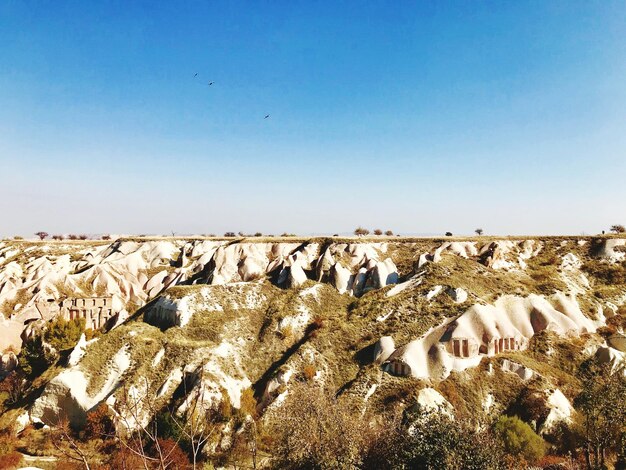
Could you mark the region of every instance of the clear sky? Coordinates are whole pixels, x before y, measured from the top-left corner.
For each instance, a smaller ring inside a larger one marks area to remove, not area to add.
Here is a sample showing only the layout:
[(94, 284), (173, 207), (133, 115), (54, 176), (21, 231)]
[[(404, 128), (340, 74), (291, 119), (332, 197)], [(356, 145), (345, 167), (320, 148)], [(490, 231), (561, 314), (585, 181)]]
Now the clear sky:
[(313, 234), (351, 231), (357, 225), (408, 233), (470, 233), (480, 225), (489, 234), (595, 233), (614, 223), (626, 223), (626, 1), (570, 1), (346, 2), (338, 1), (40, 2), (0, 1), (0, 235), (29, 235), (40, 229), (53, 233), (221, 233), (228, 231)]

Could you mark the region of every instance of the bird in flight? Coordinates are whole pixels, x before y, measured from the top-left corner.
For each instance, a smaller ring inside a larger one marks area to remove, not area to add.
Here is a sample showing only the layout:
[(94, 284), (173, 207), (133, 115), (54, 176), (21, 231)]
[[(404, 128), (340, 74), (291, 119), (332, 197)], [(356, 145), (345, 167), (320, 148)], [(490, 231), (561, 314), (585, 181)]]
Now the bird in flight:
[(265, 115), (264, 119), (266, 119), (270, 117), (270, 114), (266, 114), (268, 115)]
[(211, 81), (207, 83), (209, 84), (208, 85), (210, 86), (215, 82)]
[(198, 73), (195, 73), (194, 78), (198, 76)]

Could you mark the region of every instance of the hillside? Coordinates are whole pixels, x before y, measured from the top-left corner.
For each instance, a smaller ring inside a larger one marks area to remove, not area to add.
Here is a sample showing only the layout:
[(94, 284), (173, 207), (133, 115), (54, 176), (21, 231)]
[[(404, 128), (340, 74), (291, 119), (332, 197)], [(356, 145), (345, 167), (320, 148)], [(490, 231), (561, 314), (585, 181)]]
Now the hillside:
[[(536, 237), (416, 239), (393, 237), (300, 239), (296, 238), (222, 239), (135, 238), (104, 242), (31, 242), (11, 240), (0, 241), (0, 375), (10, 376), (28, 365), (23, 394), (11, 404), (6, 397), (0, 427), (12, 429), (24, 450), (65, 417), (74, 429), (82, 429), (103, 402), (117, 425), (130, 431), (147, 426), (166, 411), (186, 422), (193, 421), (197, 409), (221, 410), (209, 440), (202, 447), (202, 457), (222, 464), (238, 457), (248, 464), (251, 456), (235, 457), (236, 439), (253, 422), (270, 429), (289, 407), (289, 395), (297, 396), (303, 384), (320, 385), (340, 401), (347, 401), (371, 422), (385, 423), (415, 407), (443, 410), (460, 422), (485, 427), (502, 415), (519, 416), (547, 440), (551, 453), (564, 453), (556, 430), (580, 421), (575, 403), (585, 386), (582, 371), (592, 363), (623, 375), (626, 352), (626, 237)], [(68, 348), (55, 347), (49, 329), (58, 327), (60, 317), (88, 331)], [(268, 439), (259, 445), (263, 452), (263, 465), (272, 466), (274, 440)], [(34, 367), (33, 351), (40, 351), (45, 365)]]

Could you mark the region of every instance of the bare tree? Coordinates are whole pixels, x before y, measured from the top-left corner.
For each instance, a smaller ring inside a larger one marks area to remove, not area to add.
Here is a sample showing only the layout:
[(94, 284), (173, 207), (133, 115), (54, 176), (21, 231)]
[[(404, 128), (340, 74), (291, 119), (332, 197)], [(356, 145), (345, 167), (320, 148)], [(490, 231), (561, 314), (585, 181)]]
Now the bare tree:
[(67, 419), (63, 418), (56, 423), (51, 434), (51, 442), (56, 449), (68, 459), (83, 465), (86, 470), (90, 470), (91, 468), (84, 449), (79, 445), (78, 441), (74, 439)]
[(40, 238), (40, 240), (44, 240), (45, 238), (49, 236), (49, 234), (47, 232), (43, 231), (39, 231), (34, 234)]
[[(125, 430), (120, 429), (119, 422), (116, 427), (117, 435), (120, 444), (128, 451), (138, 457), (141, 461), (145, 470), (149, 470), (153, 465), (157, 465), (159, 470), (166, 470), (170, 465), (169, 457), (176, 448), (164, 449), (162, 445), (163, 441), (159, 438), (157, 421), (153, 418), (146, 424), (141, 415), (156, 416), (157, 411), (154, 405), (153, 394), (150, 393), (148, 379), (144, 378), (145, 391), (136, 386), (131, 394), (124, 383), (123, 392), (120, 403), (122, 408), (119, 414), (120, 420)], [(149, 447), (153, 449), (152, 456), (145, 451)]]
[[(208, 425), (211, 423), (214, 412), (212, 404), (205, 402), (205, 397), (203, 393), (200, 393), (192, 402), (191, 408), (187, 410), (184, 419), (180, 419), (175, 416), (175, 413), (171, 413), (172, 419), (181, 433), (190, 443), (192, 454), (192, 465), (194, 470), (197, 468), (198, 455), (214, 433), (215, 427)], [(199, 373), (195, 378), (195, 383), (202, 384), (205, 369), (201, 368)], [(188, 397), (187, 380), (183, 379), (184, 394)]]

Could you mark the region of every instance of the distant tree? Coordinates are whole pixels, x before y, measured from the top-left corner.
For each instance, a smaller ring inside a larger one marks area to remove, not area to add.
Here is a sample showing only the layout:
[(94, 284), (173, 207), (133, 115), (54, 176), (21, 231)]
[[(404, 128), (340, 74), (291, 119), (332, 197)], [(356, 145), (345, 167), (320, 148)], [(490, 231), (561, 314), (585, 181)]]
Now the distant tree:
[(446, 231), (445, 236), (451, 236), (449, 237), (453, 236), (452, 232), (447, 232)]
[(610, 229), (612, 232), (619, 233), (624, 233), (626, 232), (626, 228), (625, 226), (620, 224), (615, 224), (617, 225), (612, 225)]
[(77, 237), (81, 240), (85, 240), (89, 238), (88, 237), (86, 234), (82, 234)]
[(540, 459), (545, 453), (546, 448), (545, 443), (541, 437), (526, 423), (517, 417), (501, 416), (495, 424), (494, 429), (495, 434), (503, 444), (506, 452), (517, 458), (523, 457), (526, 461), (533, 463)]
[(373, 234), (379, 236), (383, 234), (383, 231), (380, 229), (375, 229), (373, 233), (375, 233)]
[(394, 235), (393, 231), (389, 230), (387, 230), (386, 232), (385, 230), (385, 235), (388, 236), (392, 236)]
[(331, 236), (335, 237), (338, 237), (339, 235), (336, 233)]
[(257, 232), (253, 235), (256, 237), (261, 237), (264, 235), (260, 232)]
[(64, 238), (64, 236), (62, 235), (53, 235), (52, 238), (54, 240), (63, 240)]
[(78, 235), (74, 234), (69, 234), (68, 237), (69, 240), (76, 240), (78, 239)]
[(224, 237), (234, 237), (236, 236), (235, 232), (225, 232), (224, 235)]
[(101, 239), (104, 240), (110, 240), (111, 238), (111, 236), (107, 234), (103, 234), (105, 235), (102, 235)]
[(359, 236), (364, 236), (369, 235), (370, 231), (369, 230), (359, 226), (354, 231), (354, 235)]
[(43, 231), (40, 231), (35, 233), (36, 237), (37, 236), (42, 240), (49, 236), (49, 234), (47, 232)]
[(483, 229), (481, 228), (477, 228), (476, 230), (475, 228), (475, 233), (479, 236), (481, 236), (483, 233)]

